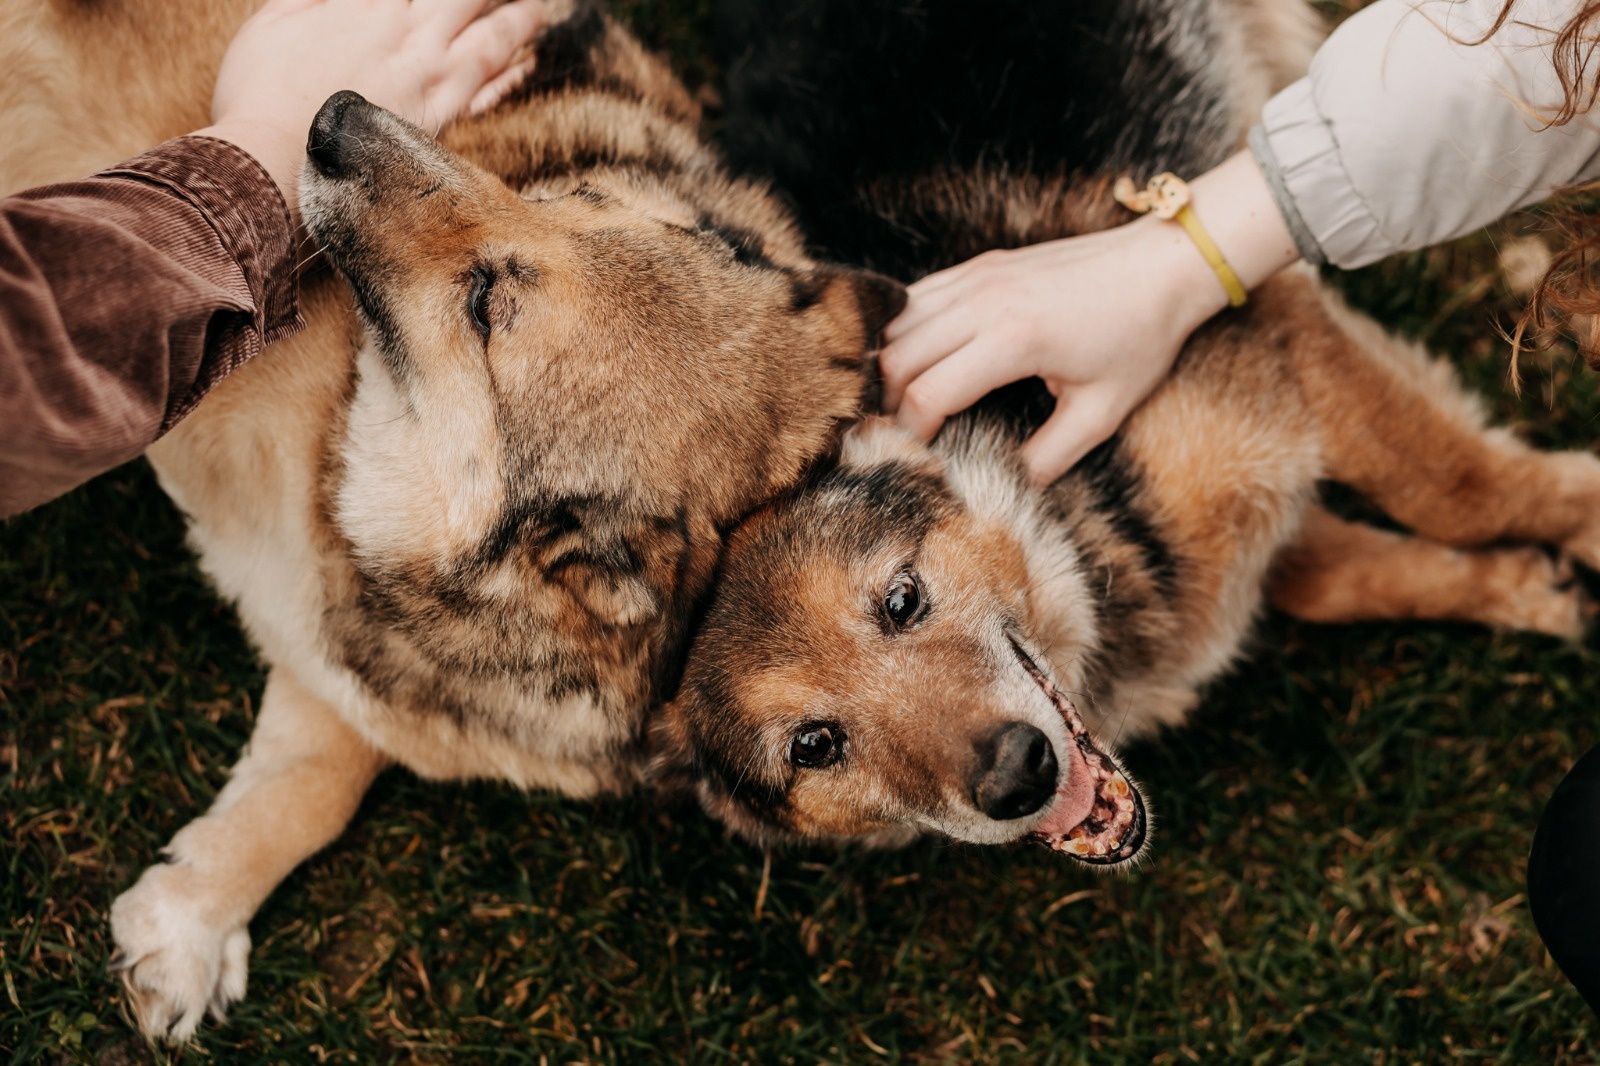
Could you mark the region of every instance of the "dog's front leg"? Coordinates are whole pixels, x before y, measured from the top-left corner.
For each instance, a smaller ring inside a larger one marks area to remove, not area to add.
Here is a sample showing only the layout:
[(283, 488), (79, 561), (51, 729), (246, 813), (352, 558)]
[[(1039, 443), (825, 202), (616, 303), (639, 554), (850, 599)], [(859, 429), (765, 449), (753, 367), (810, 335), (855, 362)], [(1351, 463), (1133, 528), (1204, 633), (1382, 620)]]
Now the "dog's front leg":
[(178, 832), (165, 850), (166, 862), (152, 866), (111, 908), (111, 928), (117, 947), (115, 961), (139, 1025), (147, 1035), (176, 1042), (189, 1039), (208, 1007), (217, 1018), (244, 993), (250, 941), (247, 926), (252, 915), (289, 871), (340, 834), (385, 760), (341, 719), (335, 710), (312, 694), (284, 669), (275, 667), (269, 678), (252, 738), (210, 811)]

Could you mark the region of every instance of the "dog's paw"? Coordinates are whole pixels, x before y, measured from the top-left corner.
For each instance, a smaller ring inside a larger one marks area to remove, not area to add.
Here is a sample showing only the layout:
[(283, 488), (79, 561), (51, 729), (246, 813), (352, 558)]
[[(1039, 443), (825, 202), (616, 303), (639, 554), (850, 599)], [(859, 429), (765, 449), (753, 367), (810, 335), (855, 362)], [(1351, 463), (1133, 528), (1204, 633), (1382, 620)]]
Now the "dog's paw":
[(1536, 632), (1571, 640), (1582, 639), (1593, 611), (1570, 558), (1563, 556), (1554, 557), (1539, 548), (1505, 550), (1496, 554), (1500, 562), (1495, 574), (1482, 591), (1488, 604), (1488, 621), (1503, 628)]
[(111, 931), (117, 949), (110, 966), (120, 974), (129, 1005), (140, 1029), (149, 1037), (177, 1044), (189, 1041), (207, 1010), (220, 1021), (229, 1005), (244, 997), (251, 940), (244, 924), (220, 927), (206, 918), (207, 902), (192, 868), (177, 863), (149, 867), (134, 886), (115, 900), (110, 913)]
[[(1553, 538), (1554, 546), (1589, 570), (1600, 571), (1600, 457), (1587, 452), (1569, 451), (1542, 454), (1538, 458), (1547, 463), (1555, 478), (1554, 487), (1549, 494), (1553, 503), (1560, 505), (1557, 514), (1577, 523), (1569, 533)], [(1558, 517), (1552, 515), (1551, 521), (1560, 521)]]
[(1600, 572), (1600, 521), (1591, 528), (1587, 528), (1564, 543), (1561, 548), (1567, 555), (1592, 572)]

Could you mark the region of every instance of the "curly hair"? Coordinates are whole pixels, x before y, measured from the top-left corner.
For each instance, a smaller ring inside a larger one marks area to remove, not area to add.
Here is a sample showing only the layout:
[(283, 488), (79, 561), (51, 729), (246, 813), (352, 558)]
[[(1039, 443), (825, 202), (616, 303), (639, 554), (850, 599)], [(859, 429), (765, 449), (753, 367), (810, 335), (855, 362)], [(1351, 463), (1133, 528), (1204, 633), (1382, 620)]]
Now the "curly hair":
[[(1535, 288), (1512, 333), (1512, 374), (1516, 381), (1516, 364), (1529, 332), (1540, 335), (1557, 319), (1573, 323), (1587, 317), (1587, 336), (1576, 338), (1588, 365), (1600, 370), (1600, 278), (1595, 275), (1600, 257), (1600, 214), (1595, 213), (1593, 197), (1581, 195), (1598, 191), (1594, 185), (1568, 190), (1573, 194), (1557, 212), (1554, 219), (1562, 240), (1545, 274)], [(1562, 126), (1593, 110), (1600, 101), (1600, 76), (1592, 67), (1600, 46), (1600, 0), (1586, 0), (1576, 15), (1555, 33), (1551, 44), (1552, 60), (1562, 91), (1560, 104), (1542, 114), (1545, 128)], [(1507, 0), (1492, 25), (1475, 44), (1488, 40), (1511, 19), (1519, 0)]]

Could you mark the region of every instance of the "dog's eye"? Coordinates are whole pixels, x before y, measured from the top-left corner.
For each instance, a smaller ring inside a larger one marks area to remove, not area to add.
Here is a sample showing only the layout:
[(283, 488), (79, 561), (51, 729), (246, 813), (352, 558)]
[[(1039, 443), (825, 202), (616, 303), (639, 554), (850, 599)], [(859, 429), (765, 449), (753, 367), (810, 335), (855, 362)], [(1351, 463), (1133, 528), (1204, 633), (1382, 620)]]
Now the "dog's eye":
[(901, 630), (908, 628), (920, 620), (924, 610), (924, 597), (916, 575), (908, 571), (896, 576), (887, 589), (883, 601), (884, 615), (893, 628)]
[(814, 769), (825, 767), (837, 762), (841, 753), (843, 738), (842, 730), (829, 726), (810, 726), (798, 733), (791, 742), (789, 757), (792, 765), (799, 768)]
[(468, 312), (474, 327), (485, 342), (489, 339), (491, 328), (489, 312), (489, 301), (493, 290), (495, 275), (483, 268), (473, 271), (468, 303)]

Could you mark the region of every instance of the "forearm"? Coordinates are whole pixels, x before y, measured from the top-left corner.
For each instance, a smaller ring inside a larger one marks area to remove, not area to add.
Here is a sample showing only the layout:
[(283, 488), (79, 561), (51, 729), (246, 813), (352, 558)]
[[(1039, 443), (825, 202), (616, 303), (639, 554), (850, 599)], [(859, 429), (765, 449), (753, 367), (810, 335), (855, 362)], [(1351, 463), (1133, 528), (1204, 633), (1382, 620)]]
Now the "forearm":
[(36, 189), (0, 202), (0, 423), (8, 430), (0, 441), (0, 516), (32, 507), (137, 454), (185, 414), (226, 374), (299, 323), (293, 278), (293, 229), (276, 187), (247, 154), (213, 141), (180, 139), (87, 180)]
[(1554, 31), (1580, 12), (1580, 0), (1521, 0), (1506, 24), (1486, 39), (1504, 0), (1380, 0), (1344, 22), (1317, 53), (1308, 76), (1270, 101), (1250, 139), (1253, 152), (1306, 259), (1350, 269), (1398, 252), (1424, 247), (1465, 234), (1568, 185), (1600, 176), (1600, 129), (1588, 115), (1566, 126), (1547, 129), (1540, 116), (1552, 113), (1562, 97), (1550, 47)]
[[(1241, 152), (1207, 173), (1189, 182), (1191, 207), (1246, 290), (1252, 289), (1301, 257), (1271, 188), (1249, 152)], [(1153, 252), (1173, 288), (1168, 297), (1171, 310), (1188, 332), (1227, 306), (1229, 298), (1221, 282), (1182, 227), (1175, 223), (1148, 217), (1132, 224), (1151, 228), (1147, 239), (1157, 242)]]

